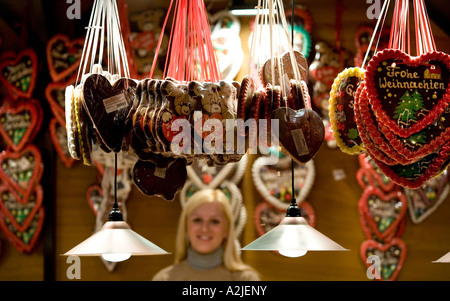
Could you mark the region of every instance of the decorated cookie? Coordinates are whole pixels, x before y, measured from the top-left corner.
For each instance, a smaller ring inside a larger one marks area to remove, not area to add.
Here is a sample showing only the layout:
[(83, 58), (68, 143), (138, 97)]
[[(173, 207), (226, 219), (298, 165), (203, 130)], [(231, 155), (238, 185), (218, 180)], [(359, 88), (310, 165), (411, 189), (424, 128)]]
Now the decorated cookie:
[(322, 144), (325, 132), (324, 125), (319, 115), (311, 109), (303, 109), (296, 111), (290, 108), (282, 107), (274, 111), (273, 118), (279, 120), (279, 140), (284, 152), (285, 152), (300, 164), (304, 164), (313, 158)]
[[(252, 177), (253, 183), (261, 198), (279, 210), (286, 210), (292, 200), (292, 181), (291, 158), (287, 156), (278, 159), (278, 163), (274, 164), (273, 158), (263, 156), (256, 159), (252, 166)], [(311, 189), (315, 179), (315, 169), (313, 160), (311, 160), (303, 165), (295, 163), (294, 170), (294, 193), (297, 204), (301, 204), (307, 197)]]
[(74, 164), (75, 160), (71, 156), (68, 147), (67, 136), (65, 123), (66, 122), (62, 123), (55, 117), (50, 120), (49, 126), (50, 134), (52, 141), (53, 145), (55, 148), (61, 160), (64, 164), (66, 168), (70, 168)]
[(380, 260), (380, 267), (376, 277), (373, 277), (380, 281), (392, 281), (396, 280), (405, 260), (407, 249), (405, 242), (399, 238), (395, 238), (391, 241), (383, 244), (373, 240), (367, 240), (363, 242), (360, 248), (360, 256), (368, 268), (372, 267), (373, 262), (369, 260), (371, 256), (377, 256)]
[(364, 80), (364, 70), (357, 67), (352, 68), (348, 68), (341, 72), (335, 79), (330, 93), (329, 108), (329, 114), (332, 130), (337, 144), (342, 151), (349, 154), (360, 154), (364, 149), (363, 143), (359, 135), (354, 115), (354, 110), (355, 94), (360, 82)]
[(36, 184), (34, 191), (30, 195), (26, 203), (22, 203), (18, 201), (13, 193), (11, 192), (9, 187), (3, 184), (0, 188), (0, 208), (3, 213), (15, 229), (21, 232), (26, 231), (33, 219), (37, 211), (41, 208), (43, 197), (43, 191), (42, 186)]
[(448, 55), (441, 52), (430, 52), (414, 58), (399, 50), (386, 49), (376, 54), (369, 63), (365, 76), (366, 85), (368, 96), (378, 122), (383, 125), (382, 132), (389, 130), (403, 138), (407, 138), (414, 134), (417, 134), (438, 119), (450, 102), (450, 59)]
[(17, 152), (23, 149), (25, 145), (31, 143), (38, 132), (42, 123), (43, 114), (42, 109), (38, 101), (29, 99), (29, 100), (22, 99), (14, 102), (5, 100), (0, 108), (0, 133), (5, 142), (8, 147)]
[(69, 37), (64, 34), (56, 34), (47, 43), (46, 51), (48, 67), (53, 81), (58, 82), (72, 75), (78, 69), (82, 54), (84, 43), (84, 38), (70, 40)]
[(28, 202), (30, 196), (34, 190), (36, 184), (40, 181), (43, 171), (43, 166), (39, 149), (34, 144), (29, 144), (18, 152), (11, 152), (7, 150), (0, 153), (0, 179), (11, 188), (10, 190), (14, 195), (15, 199), (20, 203), (24, 204)]
[(124, 128), (125, 120), (136, 96), (135, 92), (137, 84), (133, 79), (121, 78), (111, 84), (107, 78), (99, 74), (93, 74), (85, 79), (83, 87), (83, 96), (82, 101), (90, 120), (97, 131), (101, 139), (110, 150), (116, 152), (120, 151), (124, 136)]
[[(281, 82), (279, 77), (280, 71), (280, 67), (283, 72), (282, 76), (284, 80), (287, 84), (290, 79), (302, 80), (306, 81), (308, 78), (308, 66), (307, 61), (305, 57), (302, 52), (297, 51), (293, 51), (293, 55), (295, 60), (295, 65), (293, 64), (291, 59), (290, 52), (286, 52), (278, 58), (270, 59), (265, 62), (260, 72), (261, 79), (264, 86), (268, 84), (276, 85), (280, 86)], [(273, 63), (274, 70), (272, 70), (272, 59)], [(293, 69), (297, 67), (297, 71)]]
[(173, 201), (175, 196), (183, 187), (187, 178), (186, 165), (184, 160), (180, 158), (174, 159), (165, 166), (159, 166), (151, 162), (147, 161), (138, 160), (133, 168), (133, 179), (136, 186), (143, 194), (150, 196), (158, 196), (168, 201)]
[(450, 188), (448, 174), (448, 170), (446, 170), (440, 175), (430, 179), (420, 187), (413, 189), (405, 188), (404, 191), (408, 201), (408, 209), (412, 223), (418, 224), (422, 222), (434, 212), (446, 199), (450, 191)]
[(23, 231), (19, 231), (14, 225), (8, 217), (0, 210), (0, 227), (7, 238), (19, 252), (30, 253), (34, 248), (37, 242), (43, 226), (45, 215), (44, 207), (40, 207), (38, 211), (33, 215), (33, 218), (26, 229)]
[(407, 208), (407, 200), (404, 194), (399, 190), (386, 193), (374, 187), (367, 187), (364, 191), (358, 203), (362, 215), (367, 221), (367, 223), (378, 238), (383, 239), (392, 233), (395, 233), (400, 221), (404, 218)]
[(31, 98), (35, 85), (37, 73), (37, 56), (34, 50), (30, 49), (26, 49), (14, 57), (16, 58), (7, 58), (1, 61), (0, 62), (0, 80), (5, 86), (10, 94), (14, 99), (18, 99), (20, 97)]

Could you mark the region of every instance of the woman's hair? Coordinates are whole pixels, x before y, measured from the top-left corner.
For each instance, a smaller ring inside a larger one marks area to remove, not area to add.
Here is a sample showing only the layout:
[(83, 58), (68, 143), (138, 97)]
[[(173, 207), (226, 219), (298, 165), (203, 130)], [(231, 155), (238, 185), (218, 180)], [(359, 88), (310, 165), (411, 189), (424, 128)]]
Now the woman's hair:
[(195, 208), (203, 204), (216, 202), (221, 205), (224, 214), (228, 223), (228, 234), (224, 241), (223, 246), (224, 247), (223, 262), (227, 269), (233, 271), (239, 271), (248, 269), (252, 269), (249, 266), (243, 263), (238, 252), (235, 240), (234, 223), (230, 202), (225, 194), (220, 189), (202, 189), (191, 196), (185, 204), (180, 216), (176, 241), (175, 262), (178, 263), (187, 258), (187, 249), (189, 245), (189, 239), (187, 235), (187, 221), (189, 216)]

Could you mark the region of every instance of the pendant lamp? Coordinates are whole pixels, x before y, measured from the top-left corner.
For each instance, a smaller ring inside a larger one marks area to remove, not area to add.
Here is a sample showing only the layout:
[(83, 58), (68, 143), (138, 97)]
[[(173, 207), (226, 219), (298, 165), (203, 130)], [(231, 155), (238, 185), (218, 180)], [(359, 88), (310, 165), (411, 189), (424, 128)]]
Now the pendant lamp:
[(431, 262), (435, 263), (450, 263), (450, 252), (448, 252), (448, 253), (438, 259), (434, 261)]
[(109, 214), (108, 221), (103, 225), (102, 229), (91, 236), (64, 254), (62, 255), (71, 256), (100, 256), (104, 259), (111, 262), (117, 262), (126, 260), (133, 255), (159, 255), (170, 254), (134, 231), (130, 229), (129, 225), (123, 220), (123, 216), (119, 208), (117, 200), (117, 153), (115, 153), (114, 202), (112, 210)]
[[(309, 251), (349, 251), (344, 248), (309, 225), (305, 218), (301, 216), (301, 212), (296, 202), (294, 194), (292, 200), (285, 216), (278, 226), (269, 231), (243, 248), (241, 250), (270, 251), (277, 251), (282, 255), (289, 257), (299, 257), (305, 255)], [(294, 191), (294, 163), (292, 159), (292, 191)]]

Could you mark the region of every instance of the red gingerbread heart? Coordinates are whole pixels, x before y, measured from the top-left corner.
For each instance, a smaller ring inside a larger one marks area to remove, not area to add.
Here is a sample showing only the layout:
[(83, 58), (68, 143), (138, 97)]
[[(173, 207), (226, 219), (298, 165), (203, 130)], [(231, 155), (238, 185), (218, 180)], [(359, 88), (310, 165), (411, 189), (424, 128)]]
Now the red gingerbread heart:
[(28, 228), (36, 213), (41, 208), (43, 197), (43, 191), (42, 186), (38, 185), (35, 186), (35, 189), (30, 196), (27, 203), (22, 203), (18, 202), (8, 186), (2, 185), (0, 188), (0, 208), (1, 210), (12, 225), (16, 229), (21, 232), (24, 232)]
[(54, 116), (62, 123), (62, 121), (66, 122), (65, 113), (65, 93), (66, 87), (70, 85), (70, 81), (66, 83), (58, 82), (52, 82), (48, 84), (45, 90), (45, 95), (48, 102), (51, 110)]
[(96, 183), (89, 186), (86, 192), (86, 196), (88, 204), (95, 216), (97, 216), (100, 207), (103, 201), (104, 196), (102, 188), (98, 183)]
[(15, 58), (8, 57), (0, 62), (0, 81), (3, 82), (11, 96), (16, 100), (20, 97), (30, 98), (34, 89), (37, 73), (37, 55), (33, 49), (26, 49), (18, 54)]
[(448, 169), (440, 175), (430, 179), (420, 187), (416, 189), (411, 189), (405, 188), (404, 192), (408, 200), (408, 205), (411, 221), (416, 224), (420, 223), (432, 214), (442, 203), (447, 197), (450, 191), (449, 176)]
[(378, 273), (378, 277), (374, 278), (380, 281), (392, 281), (396, 280), (405, 260), (407, 249), (406, 244), (400, 238), (395, 238), (391, 241), (383, 244), (373, 240), (368, 240), (363, 242), (360, 248), (360, 256), (368, 268), (373, 268), (377, 271), (377, 263), (379, 263)]
[(368, 96), (378, 122), (384, 126), (383, 132), (389, 130), (400, 137), (407, 138), (414, 134), (417, 134), (435, 121), (450, 103), (450, 58), (447, 54), (440, 52), (430, 52), (414, 58), (399, 50), (387, 49), (376, 54), (371, 60), (366, 70), (365, 79)]
[(8, 239), (14, 246), (18, 251), (23, 252), (30, 253), (34, 248), (36, 244), (42, 229), (44, 221), (45, 215), (44, 207), (40, 207), (38, 211), (34, 214), (33, 218), (28, 227), (25, 231), (20, 231), (14, 227), (14, 226), (6, 215), (0, 211), (0, 227)]
[(73, 165), (75, 161), (70, 154), (68, 147), (67, 135), (65, 121), (61, 122), (58, 118), (55, 117), (50, 120), (49, 126), (50, 134), (53, 145), (66, 168), (70, 168)]
[(407, 200), (404, 194), (399, 190), (385, 193), (379, 189), (372, 187), (367, 187), (364, 191), (358, 203), (358, 205), (363, 216), (367, 219), (367, 223), (379, 239), (384, 239), (393, 232), (395, 232), (400, 222), (405, 215), (407, 208)]
[(20, 151), (24, 146), (32, 141), (39, 130), (42, 122), (42, 109), (38, 101), (32, 100), (27, 100), (23, 99), (19, 101), (12, 103), (12, 101), (5, 100), (4, 104), (0, 108), (0, 133), (7, 145), (13, 149), (16, 152)]
[(64, 34), (57, 34), (48, 41), (46, 49), (47, 60), (48, 66), (52, 80), (56, 82), (68, 77), (78, 69), (82, 54), (84, 43), (84, 38), (75, 39), (70, 41), (69, 37)]
[(35, 185), (39, 182), (43, 172), (43, 166), (41, 158), (41, 154), (39, 150), (36, 146), (29, 144), (19, 152), (3, 151), (0, 155), (0, 178), (9, 186), (17, 201), (23, 204), (27, 202), (30, 195), (35, 188)]

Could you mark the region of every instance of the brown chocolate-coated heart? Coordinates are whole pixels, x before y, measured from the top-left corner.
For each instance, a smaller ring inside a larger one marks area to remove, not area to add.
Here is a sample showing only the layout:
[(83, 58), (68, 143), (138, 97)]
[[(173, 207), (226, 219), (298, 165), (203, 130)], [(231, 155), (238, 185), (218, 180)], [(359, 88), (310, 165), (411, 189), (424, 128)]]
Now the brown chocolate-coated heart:
[(85, 79), (83, 91), (84, 96), (83, 101), (84, 106), (93, 124), (105, 145), (114, 152), (120, 152), (124, 134), (125, 121), (136, 96), (136, 89), (137, 85), (134, 80), (126, 78), (119, 78), (112, 86), (107, 78), (99, 74), (93, 74)]
[(163, 166), (161, 166), (149, 161), (138, 160), (133, 167), (133, 179), (135, 184), (142, 193), (149, 196), (159, 196), (168, 201), (172, 201), (174, 198), (176, 193), (182, 189), (186, 181), (187, 177), (186, 163), (184, 159), (178, 158)]
[(324, 139), (325, 131), (322, 119), (317, 113), (310, 109), (301, 109), (296, 111), (287, 107), (282, 107), (274, 111), (273, 118), (279, 120), (279, 133), (273, 133), (279, 135), (279, 141), (284, 151), (299, 163), (304, 164), (313, 158), (319, 149)]

